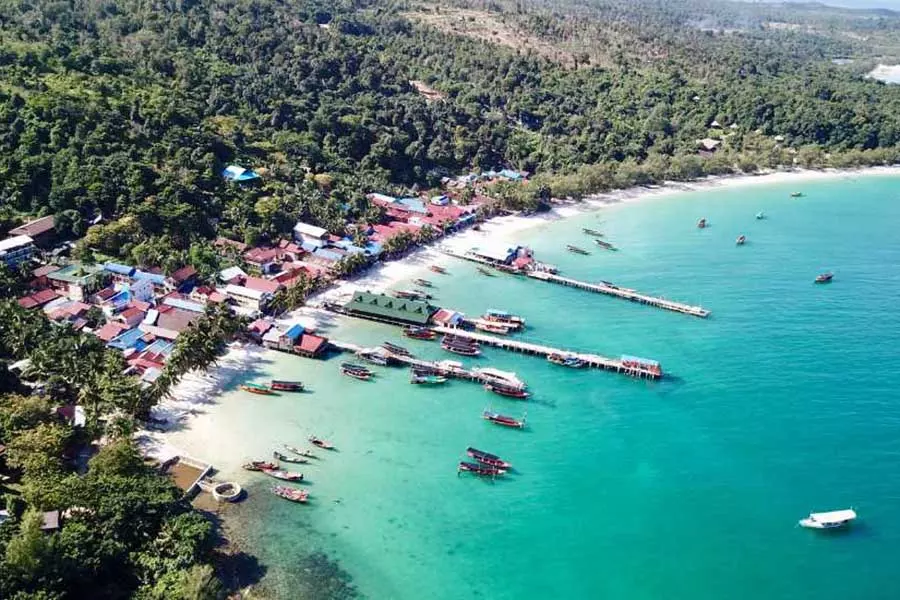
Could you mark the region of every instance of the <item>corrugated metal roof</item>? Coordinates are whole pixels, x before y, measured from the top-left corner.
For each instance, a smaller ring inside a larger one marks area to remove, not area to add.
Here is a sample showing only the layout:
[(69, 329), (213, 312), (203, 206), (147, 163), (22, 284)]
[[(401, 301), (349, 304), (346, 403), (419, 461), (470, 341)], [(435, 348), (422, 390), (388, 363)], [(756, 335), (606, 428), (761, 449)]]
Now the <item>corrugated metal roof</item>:
[(136, 269), (135, 267), (117, 263), (108, 262), (103, 265), (103, 269), (109, 272), (130, 277), (135, 273)]
[(135, 271), (132, 277), (138, 280), (148, 280), (155, 284), (161, 285), (165, 284), (165, 279), (166, 279), (164, 275), (151, 273), (139, 270), (135, 270)]
[(163, 301), (164, 304), (172, 307), (179, 308), (193, 312), (201, 313), (205, 312), (205, 307), (201, 304), (194, 302), (176, 298), (167, 297)]

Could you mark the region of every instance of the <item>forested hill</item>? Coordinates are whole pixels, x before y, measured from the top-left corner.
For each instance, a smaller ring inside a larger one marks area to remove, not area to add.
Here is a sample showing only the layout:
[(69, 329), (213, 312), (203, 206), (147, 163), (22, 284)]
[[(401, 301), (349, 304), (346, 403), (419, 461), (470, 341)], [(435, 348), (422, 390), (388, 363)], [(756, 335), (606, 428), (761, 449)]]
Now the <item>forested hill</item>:
[[(782, 135), (784, 149), (811, 146), (834, 152), (882, 148), (889, 160), (900, 139), (900, 88), (862, 79), (856, 71), (832, 65), (830, 58), (871, 52), (897, 31), (899, 21), (890, 15), (851, 20), (848, 31), (838, 31), (833, 12), (768, 8), (772, 15), (750, 23), (741, 8), (730, 11), (695, 1), (679, 12), (660, 0), (631, 3), (563, 3), (551, 12), (540, 3), (446, 4), (286, 0), (158, 1), (141, 0), (1, 1), (0, 8), (0, 232), (27, 214), (58, 214), (63, 227), (81, 236), (98, 212), (111, 223), (94, 229), (88, 240), (95, 249), (148, 263), (160, 247), (187, 250), (196, 239), (222, 233), (251, 241), (286, 230), (300, 216), (340, 232), (345, 222), (375, 216), (363, 194), (392, 186), (433, 185), (443, 174), (506, 165), (537, 172), (569, 173), (586, 164), (662, 164), (662, 176), (692, 175), (698, 139), (707, 137), (711, 121), (733, 125), (727, 169), (742, 155), (742, 169), (780, 162), (765, 142)], [(258, 168), (265, 183), (250, 190), (224, 184), (219, 173), (230, 163)], [(410, 81), (420, 81), (437, 92), (426, 98)]]

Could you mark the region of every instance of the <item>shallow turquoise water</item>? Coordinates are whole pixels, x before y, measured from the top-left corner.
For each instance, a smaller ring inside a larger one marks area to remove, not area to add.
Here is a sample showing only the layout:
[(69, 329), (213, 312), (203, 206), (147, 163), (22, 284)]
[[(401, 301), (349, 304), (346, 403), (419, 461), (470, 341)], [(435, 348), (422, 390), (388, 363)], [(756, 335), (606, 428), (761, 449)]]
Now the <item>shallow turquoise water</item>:
[[(900, 405), (893, 380), (898, 368), (900, 273), (900, 179), (874, 175), (788, 185), (768, 184), (681, 194), (617, 206), (523, 232), (519, 239), (571, 277), (612, 282), (711, 308), (712, 318), (702, 320), (535, 281), (478, 275), (469, 263), (452, 262), (449, 276), (433, 275), (440, 304), (476, 314), (490, 307), (509, 309), (528, 318), (527, 339), (615, 356), (630, 353), (657, 359), (672, 377), (660, 383), (639, 382), (615, 374), (567, 370), (536, 359), (489, 349), (476, 362), (516, 371), (530, 383), (535, 397), (526, 403), (496, 398), (472, 384), (455, 381), (440, 389), (410, 386), (403, 371), (380, 369), (377, 383), (356, 382), (338, 375), (339, 358), (322, 363), (274, 354), (254, 377), (299, 376), (313, 389), (309, 394), (269, 399), (234, 393), (221, 400), (235, 441), (250, 454), (264, 455), (278, 442), (303, 440), (311, 431), (330, 438), (341, 448), (307, 470), (314, 505), (295, 506), (261, 494), (250, 475), (251, 497), (237, 511), (249, 526), (253, 549), (270, 568), (264, 586), (280, 597), (330, 597), (335, 573), (305, 557), (319, 550), (335, 560), (365, 597), (398, 599), (661, 598), (900, 598), (895, 559), (900, 542)], [(515, 464), (516, 473), (493, 484), (455, 475), (455, 464), (469, 444), (499, 454)], [(861, 521), (845, 534), (823, 535), (794, 526), (806, 512), (856, 507)], [(331, 332), (332, 337), (363, 343), (400, 339), (393, 328), (354, 321)], [(581, 227), (601, 228), (622, 251), (579, 256), (563, 251), (567, 242), (593, 249)], [(478, 417), (487, 404), (510, 415), (527, 411), (529, 428), (522, 432), (493, 427)], [(432, 342), (402, 342), (424, 357), (449, 358)], [(816, 273), (834, 270), (834, 284), (813, 286)], [(694, 224), (703, 215), (712, 225), (701, 232)], [(733, 243), (740, 232), (749, 238), (744, 248)], [(799, 186), (805, 198), (787, 198)], [(759, 209), (770, 218), (755, 221)]]

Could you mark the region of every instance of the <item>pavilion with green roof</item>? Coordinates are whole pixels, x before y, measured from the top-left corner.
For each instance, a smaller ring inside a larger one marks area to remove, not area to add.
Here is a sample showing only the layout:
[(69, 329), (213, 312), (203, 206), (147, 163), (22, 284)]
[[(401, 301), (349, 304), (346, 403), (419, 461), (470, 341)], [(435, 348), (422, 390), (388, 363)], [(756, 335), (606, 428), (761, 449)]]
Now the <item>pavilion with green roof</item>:
[(400, 299), (383, 294), (376, 294), (368, 292), (355, 292), (351, 301), (346, 304), (344, 308), (352, 315), (370, 319), (395, 323), (421, 325), (426, 325), (431, 316), (439, 309), (425, 301)]

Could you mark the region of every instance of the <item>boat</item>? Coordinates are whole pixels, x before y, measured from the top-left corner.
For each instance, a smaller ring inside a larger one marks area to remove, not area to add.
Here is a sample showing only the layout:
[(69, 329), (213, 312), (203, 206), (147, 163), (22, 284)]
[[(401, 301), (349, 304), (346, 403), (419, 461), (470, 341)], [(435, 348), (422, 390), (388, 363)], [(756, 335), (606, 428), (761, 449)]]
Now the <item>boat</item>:
[(276, 486), (272, 488), (272, 493), (277, 496), (293, 502), (302, 503), (307, 503), (309, 493), (306, 490), (289, 488), (284, 486)]
[(432, 299), (432, 295), (416, 290), (399, 290), (391, 292), (393, 296), (400, 299), (417, 300), (427, 300)]
[(411, 352), (405, 348), (400, 346), (386, 341), (382, 343), (382, 347), (389, 352), (396, 355), (403, 356), (412, 357)]
[(478, 347), (469, 345), (460, 345), (444, 341), (440, 344), (442, 348), (450, 352), (464, 356), (474, 357), (478, 356), (482, 353)]
[(706, 218), (702, 218), (697, 222), (697, 227), (701, 229), (706, 228), (708, 224)]
[(790, 197), (795, 198), (803, 197), (803, 193), (801, 192), (792, 192), (790, 195)]
[(571, 368), (581, 368), (587, 365), (585, 361), (574, 356), (552, 353), (547, 356), (548, 362), (559, 365)]
[(428, 280), (420, 278), (417, 278), (413, 280), (416, 285), (429, 288), (433, 286), (432, 282)]
[(442, 339), (442, 343), (444, 342), (451, 343), (457, 345), (465, 345), (475, 347), (477, 348), (481, 346), (478, 341), (470, 338), (457, 335), (453, 334), (445, 334)]
[(305, 464), (309, 462), (306, 458), (298, 457), (291, 457), (281, 453), (277, 451), (273, 451), (273, 457), (277, 460), (283, 462), (297, 464)]
[(362, 380), (369, 380), (375, 374), (367, 368), (363, 366), (350, 363), (343, 363), (341, 366), (341, 372), (346, 375)]
[(278, 469), (260, 469), (263, 473), (277, 479), (286, 481), (297, 482), (303, 481), (304, 477), (302, 473), (296, 473)]
[(830, 283), (833, 278), (833, 273), (829, 272), (818, 275), (815, 279), (815, 283), (819, 284), (824, 283)]
[(499, 425), (516, 428), (524, 428), (525, 424), (525, 416), (520, 420), (516, 419), (512, 417), (493, 412), (489, 410), (484, 410), (482, 415), (484, 419)]
[(617, 249), (615, 246), (603, 240), (598, 239), (594, 239), (594, 243), (599, 246), (605, 249), (612, 251), (616, 251)]
[(493, 384), (489, 383), (484, 385), (485, 389), (499, 395), (517, 399), (526, 399), (531, 395), (523, 389), (508, 386), (501, 384)]
[(572, 245), (566, 245), (567, 251), (578, 254), (583, 255), (589, 255), (591, 253), (579, 247)]
[(249, 471), (255, 471), (272, 470), (278, 468), (278, 463), (269, 462), (265, 461), (252, 461), (243, 465), (242, 464), (242, 468)]
[(491, 271), (486, 268), (482, 267), (477, 267), (477, 271), (483, 275), (492, 277), (496, 275)]
[(442, 274), (446, 274), (446, 270), (445, 268), (438, 265), (429, 265), (429, 270), (436, 273)]
[(481, 476), (494, 477), (505, 474), (506, 470), (500, 468), (474, 463), (464, 461), (460, 461), (458, 467), (458, 474), (461, 472), (469, 472), (475, 475)]
[(460, 370), (464, 368), (464, 364), (458, 361), (448, 360), (443, 360), (435, 363), (438, 369), (451, 372)]
[(293, 453), (303, 457), (310, 458), (316, 458), (315, 454), (310, 451), (311, 450), (300, 449), (294, 446), (289, 445), (284, 443), (284, 448)]
[(766, 217), (766, 215), (761, 211), (755, 215), (756, 220), (764, 220)]
[(525, 382), (518, 378), (517, 374), (513, 372), (504, 371), (492, 367), (474, 368), (473, 372), (483, 380), (488, 383), (494, 383), (508, 387), (518, 389), (525, 389), (527, 386)]
[(298, 381), (294, 381), (272, 380), (270, 383), (270, 389), (280, 391), (287, 391), (296, 392), (303, 391), (304, 389), (303, 383)]
[(744, 235), (740, 235), (736, 240), (736, 245), (744, 245), (746, 241), (746, 237)]
[(377, 350), (381, 349), (365, 349), (357, 352), (357, 356), (362, 359), (371, 363), (381, 366), (388, 366), (388, 358)]
[(492, 467), (502, 469), (509, 469), (513, 466), (499, 457), (490, 453), (485, 452), (469, 446), (466, 451), (468, 456), (480, 463)]
[(425, 327), (411, 326), (406, 326), (402, 332), (404, 336), (414, 339), (427, 340), (432, 340), (437, 337), (437, 333)]
[(488, 309), (482, 317), (484, 320), (501, 323), (510, 326), (515, 326), (518, 328), (524, 327), (525, 321), (522, 317), (497, 309)]
[(240, 385), (240, 389), (244, 391), (256, 394), (263, 395), (274, 395), (274, 391), (267, 386), (263, 384), (248, 383)]
[(413, 372), (410, 379), (410, 383), (424, 385), (435, 385), (447, 383), (448, 378), (437, 374), (421, 374), (414, 371)]
[(601, 232), (593, 229), (587, 228), (583, 228), (582, 230), (585, 234), (597, 237), (604, 237), (604, 234)]
[(512, 327), (496, 322), (487, 322), (478, 320), (473, 323), (476, 329), (487, 332), (502, 335), (508, 335)]
[(821, 529), (830, 529), (843, 527), (847, 525), (857, 518), (856, 512), (852, 509), (846, 509), (820, 513), (812, 513), (807, 517), (799, 521), (799, 525), (806, 528)]
[(314, 436), (309, 436), (308, 440), (312, 444), (318, 447), (329, 450), (333, 450), (334, 448), (333, 444), (326, 440), (318, 438)]

